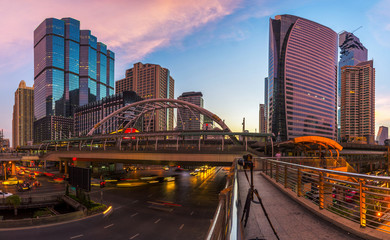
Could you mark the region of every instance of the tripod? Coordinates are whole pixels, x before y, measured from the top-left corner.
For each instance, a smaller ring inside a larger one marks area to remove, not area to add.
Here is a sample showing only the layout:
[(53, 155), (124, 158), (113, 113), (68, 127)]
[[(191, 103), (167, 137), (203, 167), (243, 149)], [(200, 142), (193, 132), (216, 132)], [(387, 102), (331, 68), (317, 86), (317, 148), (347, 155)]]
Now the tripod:
[[(244, 219), (244, 229), (246, 226), (248, 221), (250, 210), (251, 203), (253, 202), (257, 204), (260, 204), (265, 215), (277, 239), (279, 240), (279, 239), (278, 235), (273, 226), (271, 221), (270, 220), (266, 210), (258, 193), (257, 189), (254, 188), (253, 177), (253, 163), (251, 162), (250, 164), (246, 164), (249, 166), (250, 172), (250, 179), (249, 181), (248, 175), (246, 171), (244, 165), (244, 172), (247, 180), (250, 186), (246, 199), (244, 207), (243, 214), (241, 219), (241, 223), (242, 223)], [(254, 202), (254, 195), (256, 195), (258, 202)]]

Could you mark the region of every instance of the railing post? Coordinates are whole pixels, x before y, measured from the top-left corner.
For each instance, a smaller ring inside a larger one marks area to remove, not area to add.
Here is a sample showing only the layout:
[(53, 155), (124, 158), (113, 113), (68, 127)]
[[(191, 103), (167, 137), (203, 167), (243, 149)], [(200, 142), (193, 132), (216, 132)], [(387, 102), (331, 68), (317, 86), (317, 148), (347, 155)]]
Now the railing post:
[(297, 196), (300, 197), (301, 197), (302, 193), (302, 172), (300, 168), (298, 168), (297, 185)]
[(364, 180), (360, 179), (359, 178), (359, 183), (360, 201), (360, 226), (364, 228), (365, 226), (366, 228), (366, 211), (367, 213), (366, 204), (365, 189), (364, 184)]
[(279, 176), (279, 164), (280, 163), (276, 162), (276, 171), (275, 176), (276, 182), (278, 182)]
[(321, 170), (319, 173), (319, 190), (318, 188), (319, 192), (319, 207), (321, 210), (324, 209), (324, 174)]
[(271, 180), (273, 176), (273, 164), (274, 163), (270, 162), (270, 176)]
[(287, 188), (287, 183), (288, 183), (287, 179), (288, 171), (287, 172), (288, 168), (287, 170), (287, 164), (285, 164), (284, 167), (284, 187)]
[(157, 151), (158, 141), (158, 137), (156, 135), (155, 147), (155, 151)]

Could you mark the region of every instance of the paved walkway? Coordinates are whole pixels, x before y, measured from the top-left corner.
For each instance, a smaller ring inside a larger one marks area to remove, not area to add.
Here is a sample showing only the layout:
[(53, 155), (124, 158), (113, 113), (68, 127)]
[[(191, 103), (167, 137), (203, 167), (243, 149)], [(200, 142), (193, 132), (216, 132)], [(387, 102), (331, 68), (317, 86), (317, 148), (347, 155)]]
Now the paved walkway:
[[(275, 229), (278, 235), (281, 240), (300, 240), (298, 239), (306, 240), (327, 239), (338, 240), (361, 239), (316, 216), (294, 201), (275, 187), (258, 172), (254, 172), (254, 186), (258, 191), (266, 210)], [(274, 234), (259, 204), (252, 203), (248, 223), (245, 229), (245, 240), (252, 239), (263, 239), (272, 240), (277, 239)], [(244, 206), (246, 197), (248, 191), (249, 185), (243, 172), (239, 172), (239, 188), (242, 207)]]

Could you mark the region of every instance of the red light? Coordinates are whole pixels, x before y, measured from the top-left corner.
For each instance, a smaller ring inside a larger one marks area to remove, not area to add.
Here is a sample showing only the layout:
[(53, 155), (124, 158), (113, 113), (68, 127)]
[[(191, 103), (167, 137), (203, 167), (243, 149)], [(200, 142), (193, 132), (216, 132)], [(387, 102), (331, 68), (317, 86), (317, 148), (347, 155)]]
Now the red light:
[(78, 158), (74, 157), (73, 156), (72, 161), (76, 161), (77, 159)]
[(206, 126), (208, 126), (208, 123), (206, 123)]
[(176, 167), (178, 168), (182, 167), (180, 166), (180, 165)]

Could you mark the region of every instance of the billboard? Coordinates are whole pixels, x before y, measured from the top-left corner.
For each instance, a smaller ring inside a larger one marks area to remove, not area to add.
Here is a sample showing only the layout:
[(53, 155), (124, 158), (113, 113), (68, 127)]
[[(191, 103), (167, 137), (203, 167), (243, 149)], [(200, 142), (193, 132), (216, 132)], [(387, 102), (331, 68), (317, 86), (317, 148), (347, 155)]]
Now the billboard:
[(69, 184), (73, 186), (73, 187), (80, 188), (88, 192), (91, 190), (91, 170), (90, 168), (86, 168), (74, 167), (70, 166), (69, 169)]

